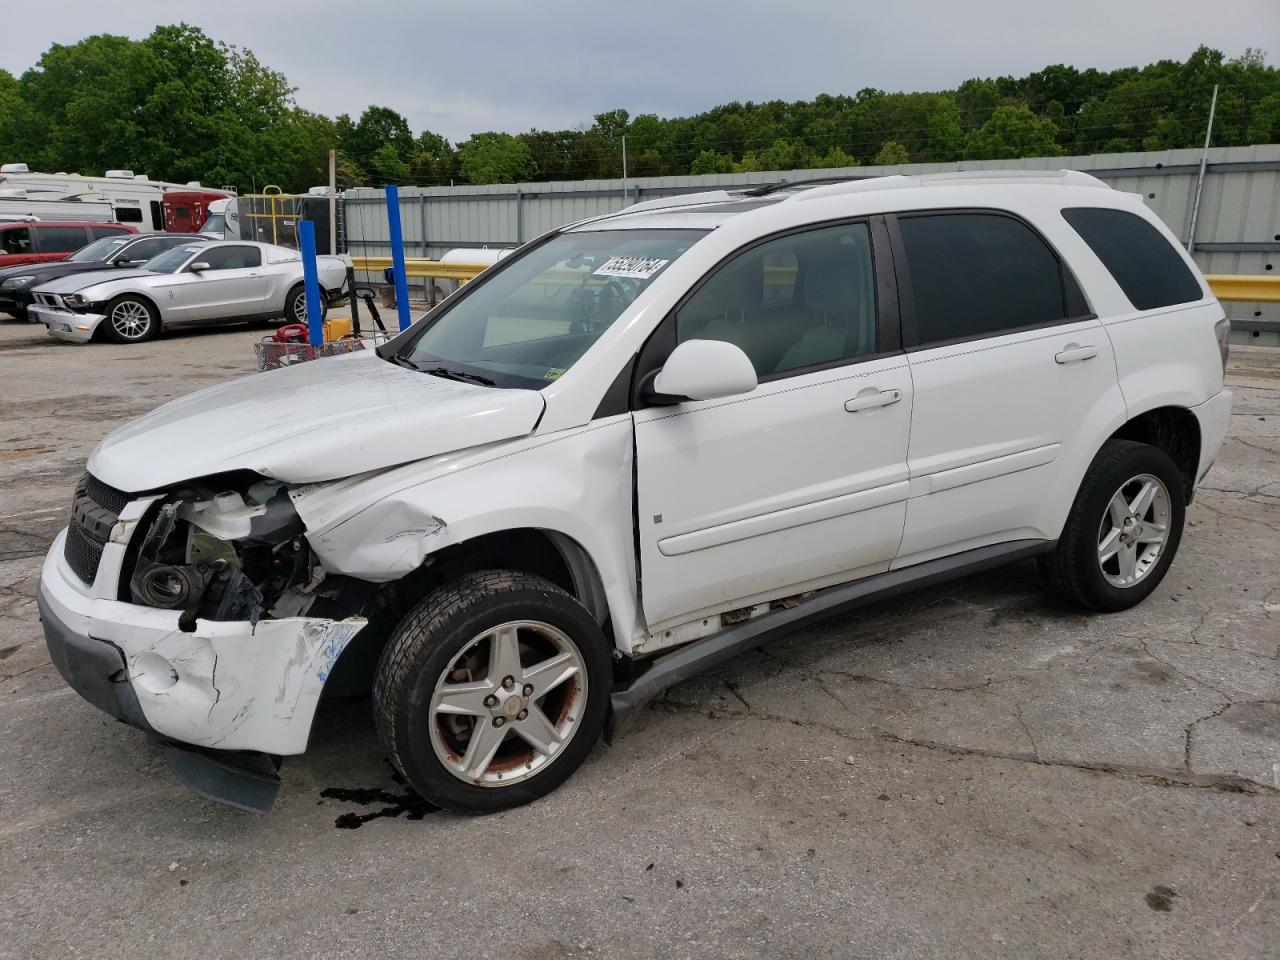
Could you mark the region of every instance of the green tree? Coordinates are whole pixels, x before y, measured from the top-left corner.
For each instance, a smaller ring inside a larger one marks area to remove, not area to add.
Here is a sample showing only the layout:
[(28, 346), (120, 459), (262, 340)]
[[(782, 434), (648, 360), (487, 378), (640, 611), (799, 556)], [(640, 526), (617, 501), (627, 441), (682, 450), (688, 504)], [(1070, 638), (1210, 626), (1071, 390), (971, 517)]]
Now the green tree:
[(882, 145), (872, 161), (874, 165), (889, 166), (908, 164), (911, 156), (903, 145), (890, 139)]
[(694, 160), (690, 167), (689, 173), (694, 175), (724, 173), (732, 172), (734, 168), (734, 161), (730, 155), (718, 153), (711, 150), (702, 150)]
[(995, 159), (1062, 155), (1062, 150), (1056, 142), (1057, 130), (1052, 121), (1035, 115), (1026, 105), (1004, 105), (997, 108), (979, 130), (968, 135), (964, 154), (967, 159)]
[(532, 154), (524, 141), (508, 134), (492, 132), (475, 134), (468, 140), (459, 145), (459, 164), (462, 175), (472, 184), (512, 183), (530, 180), (537, 172)]

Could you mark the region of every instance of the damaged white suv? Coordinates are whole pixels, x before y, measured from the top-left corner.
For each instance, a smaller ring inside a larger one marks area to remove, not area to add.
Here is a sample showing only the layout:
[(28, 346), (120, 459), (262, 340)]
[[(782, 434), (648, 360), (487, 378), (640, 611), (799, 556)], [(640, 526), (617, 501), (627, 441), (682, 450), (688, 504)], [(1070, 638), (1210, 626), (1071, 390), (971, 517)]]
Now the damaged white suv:
[(70, 519), (45, 561), (38, 600), (51, 657), (69, 684), (95, 705), (156, 737), (183, 780), (205, 795), (257, 810), (271, 805), (280, 757), (304, 752), (321, 696), (371, 692), (377, 730), (392, 761), (419, 793), (445, 808), (485, 812), (525, 802), (553, 790), (582, 762), (609, 724), (677, 681), (784, 631), (867, 600), (1033, 555), (1058, 593), (1085, 608), (1112, 612), (1138, 603), (1159, 584), (1178, 548), (1186, 506), (1223, 440), (1232, 398), (1223, 388), (1228, 322), (1192, 262), (1142, 202), (1081, 173), (953, 175), (791, 185), (655, 201), (553, 232), (521, 248), (383, 347), (229, 382), (170, 403), (106, 438), (90, 458)]

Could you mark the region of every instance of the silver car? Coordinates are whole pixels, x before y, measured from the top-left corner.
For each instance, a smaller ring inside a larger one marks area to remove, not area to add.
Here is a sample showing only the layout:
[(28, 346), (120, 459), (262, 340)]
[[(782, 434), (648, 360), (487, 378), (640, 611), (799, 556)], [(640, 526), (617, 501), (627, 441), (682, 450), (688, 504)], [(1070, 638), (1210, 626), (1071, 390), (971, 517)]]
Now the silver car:
[[(193, 242), (177, 246), (148, 261), (141, 269), (66, 276), (36, 287), (30, 317), (45, 324), (51, 337), (81, 343), (91, 340), (100, 327), (107, 339), (120, 343), (135, 343), (150, 339), (166, 328), (285, 318), (285, 322), (307, 322), (302, 260), (298, 251), (275, 245), (248, 241)], [(323, 307), (342, 292), (347, 264), (337, 256), (319, 256), (317, 264)]]

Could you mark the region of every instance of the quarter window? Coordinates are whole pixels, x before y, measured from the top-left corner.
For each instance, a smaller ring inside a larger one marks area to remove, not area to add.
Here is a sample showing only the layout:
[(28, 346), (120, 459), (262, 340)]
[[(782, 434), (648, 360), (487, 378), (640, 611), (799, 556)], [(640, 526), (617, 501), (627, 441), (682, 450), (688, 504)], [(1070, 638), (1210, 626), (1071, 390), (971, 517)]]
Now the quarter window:
[(1064, 271), (1056, 255), (1037, 234), (1019, 220), (998, 214), (965, 213), (900, 217), (898, 224), (909, 272), (914, 305), (914, 341), (923, 345), (996, 335), (1085, 313), (1077, 304), (1078, 295), (1073, 280), (1064, 279)]
[(677, 342), (695, 339), (720, 340), (735, 344), (747, 354), (760, 378), (847, 360), (876, 351), (876, 296), (870, 233), (866, 223), (852, 223), (788, 235), (761, 244), (742, 253), (723, 265), (678, 311), (675, 318)]
[(1181, 255), (1152, 225), (1137, 215), (1125, 211), (1105, 208), (1069, 208), (1062, 211), (1063, 216), (1098, 257), (1136, 309), (1147, 310), (1200, 300), (1204, 295), (1199, 283)]

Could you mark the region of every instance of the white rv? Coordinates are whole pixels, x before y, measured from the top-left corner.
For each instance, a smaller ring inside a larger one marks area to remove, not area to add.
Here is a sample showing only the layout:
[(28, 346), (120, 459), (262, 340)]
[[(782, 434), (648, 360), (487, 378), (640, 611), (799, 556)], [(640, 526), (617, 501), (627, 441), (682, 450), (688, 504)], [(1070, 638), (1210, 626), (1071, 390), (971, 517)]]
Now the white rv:
[[(182, 184), (150, 180), (146, 175), (123, 169), (109, 170), (101, 177), (73, 174), (32, 172), (25, 163), (0, 164), (0, 195), (16, 196), (15, 191), (21, 191), (22, 199), (30, 201), (92, 201), (110, 203), (114, 220), (131, 225), (140, 232), (155, 232), (159, 231), (194, 232), (204, 220), (194, 223), (179, 214), (175, 223), (175, 213), (192, 209), (195, 204), (187, 202), (166, 212), (165, 201), (167, 194), (182, 194), (185, 201), (208, 202), (230, 196), (230, 190), (203, 188), (198, 181)], [(77, 219), (97, 219), (83, 216), (72, 210)]]

